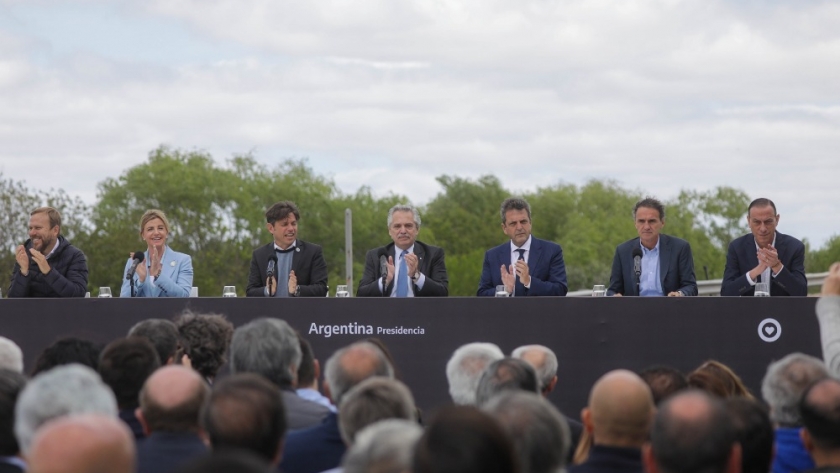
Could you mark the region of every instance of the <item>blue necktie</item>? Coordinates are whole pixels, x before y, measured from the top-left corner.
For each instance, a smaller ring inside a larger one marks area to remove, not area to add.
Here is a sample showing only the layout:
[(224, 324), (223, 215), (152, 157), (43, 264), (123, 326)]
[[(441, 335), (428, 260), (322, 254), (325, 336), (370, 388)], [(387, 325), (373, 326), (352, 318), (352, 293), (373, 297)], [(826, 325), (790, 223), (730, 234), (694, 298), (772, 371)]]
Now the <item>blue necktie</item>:
[[(514, 295), (517, 296), (524, 296), (525, 289), (523, 284), (522, 284), (518, 275), (517, 273), (515, 282)], [(526, 250), (521, 248), (514, 250), (519, 253), (517, 260), (524, 260), (524, 254)]]
[(407, 250), (403, 250), (400, 257), (399, 275), (397, 280), (396, 297), (408, 297), (408, 282), (407, 265), (405, 259), (405, 255), (407, 254)]

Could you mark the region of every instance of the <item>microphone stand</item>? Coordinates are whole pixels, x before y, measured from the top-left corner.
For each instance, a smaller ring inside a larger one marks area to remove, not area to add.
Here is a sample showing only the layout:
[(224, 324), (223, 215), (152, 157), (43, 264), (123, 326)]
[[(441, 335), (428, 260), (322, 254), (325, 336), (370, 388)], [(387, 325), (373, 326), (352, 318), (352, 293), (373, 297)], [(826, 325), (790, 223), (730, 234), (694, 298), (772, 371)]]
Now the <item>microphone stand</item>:
[(125, 278), (129, 280), (130, 286), (130, 295), (132, 298), (136, 297), (136, 291), (134, 278), (128, 274), (127, 274)]

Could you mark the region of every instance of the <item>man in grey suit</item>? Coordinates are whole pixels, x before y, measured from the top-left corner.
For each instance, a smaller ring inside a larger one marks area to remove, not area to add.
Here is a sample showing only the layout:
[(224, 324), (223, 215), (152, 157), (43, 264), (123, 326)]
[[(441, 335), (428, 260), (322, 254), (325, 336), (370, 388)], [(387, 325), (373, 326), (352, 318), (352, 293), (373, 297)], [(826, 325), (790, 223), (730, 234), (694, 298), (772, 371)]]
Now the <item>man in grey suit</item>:
[(616, 248), (608, 292), (609, 295), (642, 296), (694, 296), (698, 294), (694, 270), (694, 263), (689, 243), (684, 240), (659, 233), (665, 224), (665, 212), (663, 204), (655, 198), (647, 197), (635, 203), (633, 213), (636, 227), (639, 237), (623, 243)]
[(287, 425), (289, 430), (301, 429), (314, 426), (320, 423), (330, 411), (326, 406), (299, 397), (295, 391), (297, 383), (297, 372), (302, 356), (299, 340), (294, 330), (284, 320), (269, 318), (258, 318), (236, 329), (233, 335), (230, 348), (230, 366), (233, 373), (251, 372), (261, 375), (280, 388), (286, 412)]

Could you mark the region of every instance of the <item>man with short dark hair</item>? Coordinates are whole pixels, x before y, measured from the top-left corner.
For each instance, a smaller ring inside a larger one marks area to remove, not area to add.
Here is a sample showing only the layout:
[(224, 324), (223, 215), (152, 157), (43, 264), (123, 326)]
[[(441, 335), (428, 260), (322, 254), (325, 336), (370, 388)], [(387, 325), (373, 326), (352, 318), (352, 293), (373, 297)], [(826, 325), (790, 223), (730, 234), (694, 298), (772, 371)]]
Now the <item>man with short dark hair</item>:
[(751, 233), (738, 238), (731, 242), (728, 249), (725, 269), (721, 289), (721, 296), (754, 296), (756, 282), (769, 282), (770, 296), (807, 296), (807, 280), (804, 267), (805, 253), (804, 243), (795, 238), (775, 231), (780, 218), (773, 201), (760, 197), (749, 204), (747, 216), (747, 220)]
[(253, 373), (239, 373), (225, 378), (215, 385), (202, 411), (202, 426), (209, 438), (212, 450), (243, 449), (254, 452), (273, 465), (277, 465), (282, 457), (284, 440), (287, 428), (285, 412), (281, 395), (278, 388), (261, 376)]
[(84, 253), (72, 245), (61, 234), (61, 214), (52, 207), (40, 207), (30, 212), (29, 231), (29, 238), (24, 244), (17, 247), (15, 253), (16, 260), (7, 297), (84, 297), (87, 290), (88, 269)]
[(565, 296), (568, 290), (565, 267), (562, 250), (559, 244), (531, 237), (531, 211), (529, 203), (521, 198), (513, 197), (505, 200), (500, 209), (502, 231), (509, 237), (510, 241), (489, 250), (485, 254), (482, 272), (477, 294), (479, 296), (495, 296), (497, 286), (504, 285), (508, 295), (517, 297), (532, 296)]
[(826, 378), (813, 384), (804, 392), (799, 405), (804, 427), (800, 433), (801, 437), (806, 448), (815, 462), (816, 469), (811, 472), (840, 472), (840, 381), (830, 378)]
[(655, 416), (651, 433), (651, 441), (643, 447), (643, 460), (647, 473), (740, 473), (741, 457), (741, 449), (736, 439), (734, 429), (721, 402), (700, 391), (692, 390), (676, 394), (662, 404)]
[(539, 385), (534, 368), (524, 360), (508, 357), (493, 362), (486, 368), (479, 381), (476, 393), (476, 404), (483, 407), (492, 397), (504, 391), (513, 390), (521, 390), (536, 393), (540, 392)]
[[(698, 292), (694, 269), (694, 263), (690, 245), (687, 241), (660, 233), (665, 224), (665, 207), (658, 199), (647, 197), (638, 201), (633, 208), (633, 215), (638, 236), (617, 246), (612, 265), (608, 295), (639, 296), (696, 296)], [(641, 265), (635, 265), (637, 257)]]
[[(273, 237), (273, 242), (257, 249), (253, 252), (247, 289), (247, 297), (323, 297), (327, 292), (327, 268), (321, 246), (301, 240), (297, 238), (300, 213), (296, 205), (289, 201), (280, 201), (269, 208), (265, 215), (267, 223), (266, 228)], [(273, 266), (273, 276), (268, 276), (269, 266)]]
[(663, 401), (672, 395), (689, 387), (686, 375), (672, 366), (656, 365), (646, 368), (638, 374), (648, 385), (652, 393), (655, 405), (659, 405)]
[(167, 365), (181, 362), (176, 355), (181, 347), (179, 341), (179, 336), (178, 329), (173, 322), (165, 319), (146, 319), (132, 326), (128, 333), (128, 337), (143, 337), (149, 340), (155, 348), (158, 354), (161, 365)]
[[(291, 432), (288, 437), (286, 445), (287, 454), (281, 465), (281, 470), (298, 473), (317, 473), (337, 467), (340, 463), (346, 447), (340, 433), (338, 415), (330, 412), (319, 425), (307, 429)], [(370, 342), (357, 342), (335, 352), (326, 362), (324, 391), (333, 402), (340, 407), (344, 397), (352, 388), (365, 380), (374, 376), (393, 378), (393, 368), (381, 350)]]
[(328, 398), (321, 393), (319, 389), (319, 380), (321, 376), (321, 364), (315, 356), (310, 343), (298, 333), (301, 351), (301, 359), (297, 374), (297, 383), (296, 394), (306, 400), (320, 404), (326, 407), (333, 412), (337, 412), (337, 408), (331, 402)]
[(385, 246), (368, 251), (366, 256), (364, 273), (358, 287), (357, 297), (422, 297), (429, 296), (442, 297), (448, 295), (448, 277), (446, 271), (444, 249), (415, 240), (420, 230), (421, 220), (417, 209), (410, 205), (399, 204), (392, 207), (389, 211), (387, 219), (388, 230), (393, 242)]
[(33, 377), (42, 372), (47, 371), (57, 366), (65, 365), (75, 363), (81, 364), (97, 370), (102, 346), (94, 342), (73, 337), (66, 337), (58, 340), (42, 351), (36, 359), (32, 373)]
[(766, 408), (757, 401), (743, 397), (733, 397), (725, 400), (725, 406), (731, 420), (736, 433), (736, 437), (741, 446), (742, 454), (741, 473), (766, 473), (770, 471), (774, 453), (774, 431)]
[(164, 367), (156, 371), (147, 379), (139, 396), (139, 405), (137, 415), (147, 437), (138, 444), (137, 457), (138, 462), (137, 473), (170, 473), (191, 460), (206, 453), (208, 450), (201, 437), (203, 433), (199, 421), (201, 409), (209, 394), (210, 390), (199, 374), (185, 366), (174, 365)]
[(761, 386), (762, 396), (770, 408), (770, 417), (775, 427), (775, 455), (772, 468), (773, 473), (796, 473), (814, 468), (813, 461), (803, 445), (799, 432), (802, 426), (802, 418), (799, 409), (799, 404), (802, 394), (809, 385), (818, 380), (828, 377), (828, 373), (823, 362), (817, 358), (800, 353), (793, 353), (769, 365)]
[(139, 405), (138, 396), (146, 380), (160, 365), (157, 353), (149, 341), (140, 337), (130, 337), (116, 340), (108, 344), (102, 352), (98, 370), (103, 381), (113, 390), (117, 400), (120, 419), (124, 421), (138, 440), (145, 437), (142, 426), (136, 416), (135, 411)]
[(20, 454), (20, 448), (14, 432), (15, 407), (18, 396), (27, 382), (25, 376), (18, 372), (3, 368), (0, 371), (0, 473), (21, 473), (26, 470), (26, 465)]
[(289, 430), (297, 430), (319, 425), (330, 411), (326, 406), (303, 399), (295, 393), (297, 382), (297, 371), (301, 358), (300, 341), (295, 331), (284, 320), (271, 318), (258, 318), (236, 329), (231, 344), (230, 363), (231, 373), (257, 373), (280, 388), (286, 411), (286, 420)]

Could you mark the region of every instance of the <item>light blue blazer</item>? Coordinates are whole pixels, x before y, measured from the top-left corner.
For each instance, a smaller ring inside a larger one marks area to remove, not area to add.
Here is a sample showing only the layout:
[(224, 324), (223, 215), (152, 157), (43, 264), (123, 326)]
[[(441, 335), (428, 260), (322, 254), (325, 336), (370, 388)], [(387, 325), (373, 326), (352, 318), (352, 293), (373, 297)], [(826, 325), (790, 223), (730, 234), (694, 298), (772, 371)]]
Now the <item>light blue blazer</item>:
[[(146, 277), (145, 283), (140, 283), (139, 278), (136, 274), (133, 276), (135, 285), (136, 297), (189, 297), (193, 279), (193, 268), (190, 256), (173, 250), (167, 246), (164, 253), (160, 277), (152, 284), (150, 275)], [(122, 284), (120, 297), (131, 297), (131, 292), (129, 281), (124, 278), (133, 260), (129, 259), (122, 274)], [(146, 264), (148, 270), (150, 263), (147, 250), (142, 264)]]

